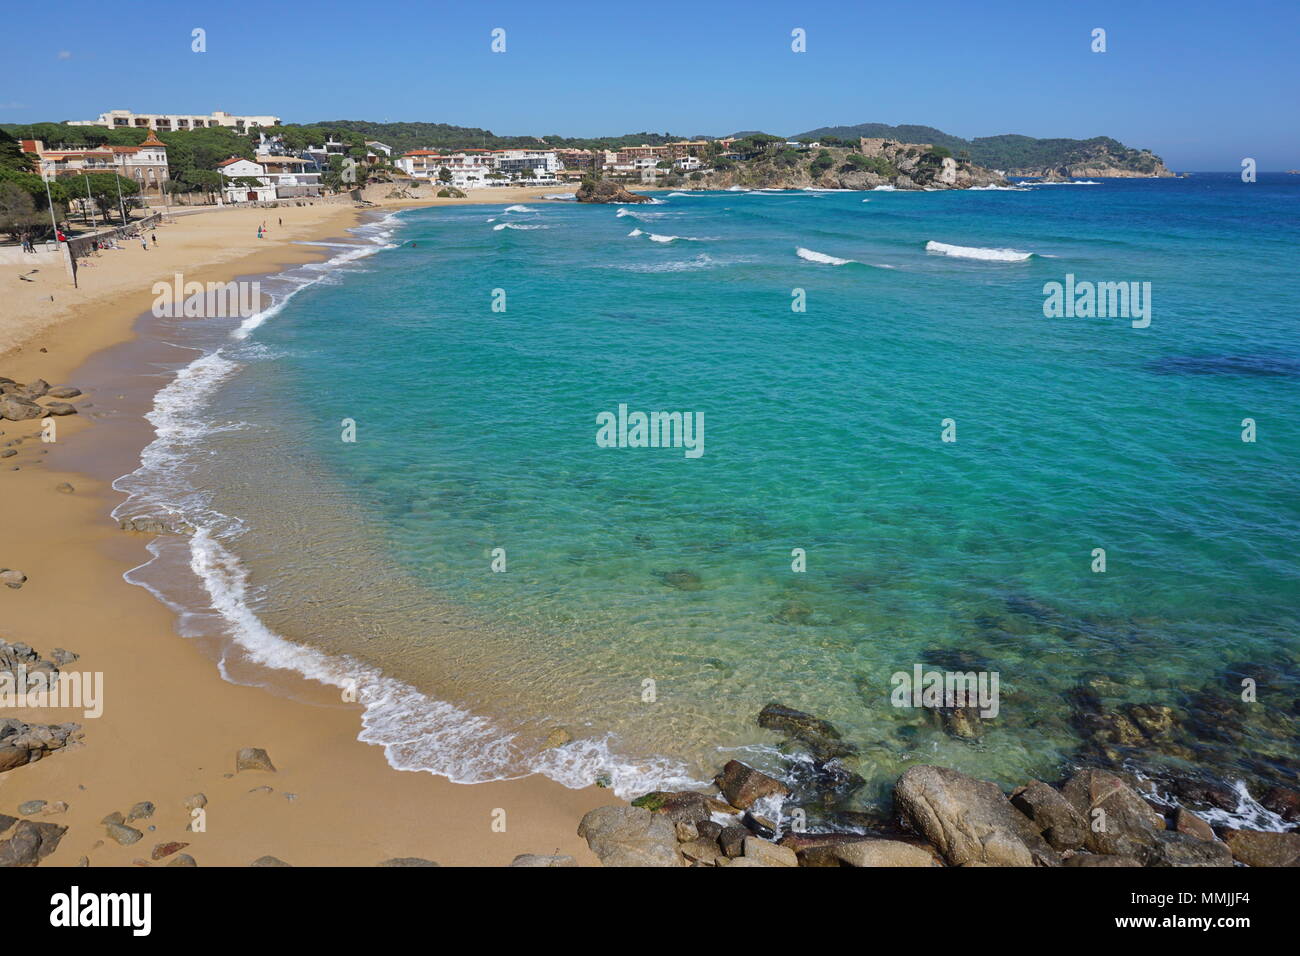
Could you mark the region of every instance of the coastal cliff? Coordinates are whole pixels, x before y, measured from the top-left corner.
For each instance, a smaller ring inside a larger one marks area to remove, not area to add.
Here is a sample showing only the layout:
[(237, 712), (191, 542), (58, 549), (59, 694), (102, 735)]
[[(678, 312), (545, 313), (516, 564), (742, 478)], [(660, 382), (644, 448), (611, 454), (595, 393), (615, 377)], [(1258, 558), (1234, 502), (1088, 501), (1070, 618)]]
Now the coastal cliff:
[(691, 178), (688, 188), (723, 189), (734, 187), (791, 189), (816, 188), (866, 190), (884, 186), (902, 190), (937, 189), (960, 189), (1009, 184), (1002, 174), (971, 163), (965, 157), (955, 157), (945, 148), (926, 143), (909, 143), (880, 139), (863, 139), (856, 148), (830, 147), (808, 150), (776, 149), (732, 162), (718, 162), (713, 170), (702, 174), (700, 179)]
[(1039, 178), (1049, 181), (1066, 181), (1071, 179), (1101, 177), (1124, 178), (1171, 178), (1177, 175), (1166, 166), (1161, 158), (1147, 150), (1134, 150), (1109, 140), (1090, 141), (1074, 153), (1068, 161), (1025, 165), (1010, 170), (1009, 175)]

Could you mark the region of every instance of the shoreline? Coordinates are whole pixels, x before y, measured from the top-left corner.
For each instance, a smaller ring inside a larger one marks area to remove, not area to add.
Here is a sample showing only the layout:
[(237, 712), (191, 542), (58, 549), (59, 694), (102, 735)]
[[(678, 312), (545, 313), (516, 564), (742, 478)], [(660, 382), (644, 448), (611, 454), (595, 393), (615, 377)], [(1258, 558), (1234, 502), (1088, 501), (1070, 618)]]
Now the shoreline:
[[(78, 652), (82, 659), (65, 670), (105, 672), (113, 721), (70, 718), (67, 712), (17, 711), (26, 721), (81, 722), (86, 742), (0, 777), (0, 789), (10, 784), (0, 815), (31, 799), (71, 805), (64, 811), (31, 818), (70, 828), (49, 865), (144, 862), (155, 841), (184, 841), (202, 865), (244, 865), (268, 853), (297, 865), (373, 865), (383, 859), (416, 855), (450, 865), (506, 865), (515, 853), (564, 854), (584, 863), (643, 865), (610, 850), (599, 831), (663, 812), (679, 825), (661, 859), (694, 859), (706, 865), (732, 865), (738, 854), (714, 847), (710, 814), (747, 809), (728, 797), (730, 811), (700, 803), (719, 794), (687, 791), (639, 797), (630, 816), (610, 791), (570, 791), (542, 777), (469, 785), (393, 769), (374, 746), (357, 741), (359, 709), (310, 679), (275, 671), (279, 694), (221, 679), (201, 641), (153, 639), (164, 626), (178, 637), (173, 612), (149, 595), (112, 591), (111, 578), (140, 564), (142, 536), (117, 530), (102, 520), (116, 493), (108, 485), (150, 438), (139, 414), (160, 385), (173, 378), (170, 359), (124, 366), (123, 395), (105, 387), (74, 400), (92, 413), (58, 420), (71, 445), (42, 448), (30, 439), (1, 464), (14, 490), (0, 515), (24, 547), (38, 541), (42, 556), (19, 565), (32, 579), (19, 592), (0, 591), (0, 599), (25, 602), (27, 617), (0, 638), (30, 644), (47, 657), (56, 645)], [(1058, 859), (1037, 846), (996, 865), (1153, 865), (1226, 865), (1222, 844), (1242, 831), (1196, 816), (1178, 801), (1144, 824), (1147, 849), (1056, 847)], [(781, 861), (743, 865), (861, 865), (914, 865), (990, 863), (942, 845), (947, 824), (928, 829), (919, 813), (908, 822), (931, 843), (888, 831), (810, 836), (786, 833)], [(361, 225), (365, 214), (430, 204), (406, 201), (321, 216), (295, 250), (281, 244), (221, 263), (202, 263), (187, 279), (268, 278), (294, 262), (318, 261), (330, 254), (308, 244), (339, 237), (339, 217)], [(1056, 786), (1031, 779), (1010, 793), (1015, 809), (1037, 823), (1038, 806), (1060, 809), (1059, 789), (1080, 813), (1126, 780), (1096, 767), (1070, 790), (1072, 778)], [(83, 356), (68, 379), (49, 372), (61, 368), (35, 340), (25, 345), (25, 364), (0, 365), (0, 373), (77, 385), (91, 363), (130, 341), (142, 342), (140, 310), (128, 315), (126, 338)], [(107, 842), (99, 819), (143, 800), (156, 804), (160, 812), (135, 824), (159, 827), (134, 847)], [(940, 791), (956, 782), (972, 792), (969, 801), (1001, 817), (1007, 809), (976, 792), (997, 785), (918, 763), (930, 777), (916, 802), (931, 803), (925, 787)], [(220, 841), (185, 833), (186, 801), (200, 791), (212, 801), (209, 833), (225, 830)], [(753, 859), (770, 859), (762, 819), (746, 837), (732, 828), (729, 847)], [(232, 773), (238, 748), (266, 748), (279, 771)], [(801, 741), (825, 721), (782, 707), (781, 727)], [(436, 800), (442, 813), (433, 837), (420, 810), (426, 800)], [(105, 336), (125, 318), (120, 311), (98, 316), (97, 333)], [(3, 423), (5, 439), (38, 431), (36, 422)], [(1152, 799), (1136, 785), (1122, 797), (1135, 808)], [(833, 766), (821, 785), (833, 792), (844, 778)], [(114, 736), (114, 753), (96, 752), (96, 737)], [(504, 834), (490, 826), (500, 809), (510, 821)], [(478, 202), (495, 205), (539, 196), (492, 197)], [(785, 785), (746, 768), (762, 787)], [(116, 714), (124, 687), (132, 712)], [(46, 451), (59, 473), (42, 475)], [(87, 419), (101, 415), (113, 419), (92, 430)], [(76, 492), (61, 496), (54, 487), (65, 480)], [(856, 851), (829, 851), (835, 843), (854, 844)], [(154, 336), (158, 346), (186, 348)], [(129, 603), (142, 596), (151, 609)], [(346, 820), (346, 838), (334, 837)], [(55, 334), (76, 323), (65, 319)], [(11, 551), (0, 562), (16, 563)]]
[[(7, 625), (0, 639), (27, 644), (46, 659), (57, 646), (81, 656), (64, 671), (103, 673), (103, 716), (83, 719), (81, 711), (14, 709), (3, 714), (31, 723), (80, 723), (82, 742), (0, 775), (0, 813), (14, 814), (25, 801), (46, 800), (47, 807), (28, 818), (69, 828), (45, 865), (122, 865), (148, 861), (154, 843), (182, 841), (199, 865), (243, 865), (269, 854), (294, 865), (375, 865), (388, 858), (420, 857), (446, 865), (508, 865), (517, 854), (563, 854), (589, 866), (597, 861), (574, 831), (584, 812), (616, 799), (598, 788), (577, 791), (540, 776), (470, 785), (390, 767), (381, 748), (359, 741), (361, 707), (302, 677), (293, 696), (225, 681), (211, 657), (177, 631), (175, 612), (122, 576), (151, 558), (144, 548), (152, 536), (117, 529), (107, 515), (125, 497), (110, 487), (124, 461), (135, 463), (153, 431), (140, 419), (158, 388), (173, 376), (148, 367), (128, 370), (120, 391), (101, 389), (73, 400), (86, 411), (59, 420), (59, 442), (41, 446), (38, 422), (2, 422), (3, 440), (25, 439), (1, 466), (9, 492), (0, 508), (7, 539), (1, 560), (29, 576), (22, 589), (4, 591)], [(138, 321), (152, 303), (151, 283), (183, 270), (187, 280), (218, 281), (275, 275), (287, 266), (329, 258), (324, 247), (290, 244), (335, 239), (373, 214), (415, 206), (537, 200), (551, 188), (454, 200), (384, 202), (360, 210), (350, 203), (276, 209), (223, 210), (220, 219), (191, 213), (158, 230), (158, 247), (105, 252), (73, 294), (61, 269), (50, 286), (57, 307), (0, 355), (0, 375), (76, 385), (80, 370), (110, 349), (139, 339)], [(133, 847), (110, 840), (100, 819), (143, 801), (154, 803), (157, 813), (134, 824), (145, 833)], [(278, 771), (235, 771), (238, 749), (265, 748)], [(200, 791), (208, 797), (206, 833), (188, 833), (187, 799)], [(272, 224), (272, 241), (262, 248), (253, 236), (263, 218)], [(114, 269), (110, 256), (130, 257), (134, 268)], [(278, 212), (307, 222), (290, 221), (280, 236)], [(230, 239), (230, 230), (244, 228), (249, 239)], [(69, 495), (55, 489), (66, 481), (76, 490)]]

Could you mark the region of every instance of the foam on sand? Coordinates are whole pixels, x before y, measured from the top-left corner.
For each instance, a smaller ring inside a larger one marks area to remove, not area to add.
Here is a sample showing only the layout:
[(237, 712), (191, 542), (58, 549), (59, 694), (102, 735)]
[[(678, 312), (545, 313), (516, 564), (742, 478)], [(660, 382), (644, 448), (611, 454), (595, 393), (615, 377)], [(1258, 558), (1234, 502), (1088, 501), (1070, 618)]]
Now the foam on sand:
[(1024, 252), (1007, 248), (993, 248), (967, 247), (942, 243), (931, 240), (926, 243), (925, 248), (927, 252), (936, 253), (954, 257), (990, 261), (1017, 262), (1026, 261), (1035, 255), (1031, 252)]

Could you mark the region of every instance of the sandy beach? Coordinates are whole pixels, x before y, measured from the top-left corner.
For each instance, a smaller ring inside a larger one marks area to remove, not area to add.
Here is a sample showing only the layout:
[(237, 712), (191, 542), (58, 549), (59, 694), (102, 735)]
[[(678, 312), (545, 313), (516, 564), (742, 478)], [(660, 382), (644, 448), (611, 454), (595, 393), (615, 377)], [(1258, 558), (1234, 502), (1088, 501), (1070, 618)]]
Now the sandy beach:
[[(147, 535), (119, 530), (108, 514), (123, 496), (109, 487), (151, 435), (141, 416), (161, 380), (157, 369), (126, 370), (121, 391), (88, 392), (73, 400), (81, 413), (59, 419), (58, 442), (41, 443), (39, 421), (0, 422), (0, 446), (21, 437), (15, 455), (0, 460), (0, 566), (19, 569), (29, 578), (21, 589), (0, 589), (0, 639), (28, 644), (46, 658), (58, 646), (81, 656), (64, 670), (103, 673), (103, 714), (89, 720), (70, 710), (6, 710), (1, 715), (35, 723), (80, 723), (82, 742), (0, 776), (0, 814), (12, 814), (26, 801), (45, 800), (51, 807), (25, 816), (69, 828), (45, 865), (123, 865), (149, 861), (155, 844), (180, 841), (199, 866), (243, 865), (268, 854), (294, 865), (373, 865), (394, 857), (420, 857), (445, 865), (507, 865), (519, 853), (572, 855), (583, 866), (597, 861), (574, 831), (586, 810), (618, 801), (605, 790), (573, 791), (540, 777), (464, 786), (428, 774), (393, 771), (380, 749), (357, 741), (359, 708), (304, 680), (291, 697), (223, 681), (213, 660), (175, 632), (174, 612), (121, 576), (147, 559)], [(341, 236), (366, 213), (349, 203), (281, 208), (229, 208), (182, 214), (157, 229), (158, 245), (147, 250), (130, 243), (84, 262), (75, 291), (54, 255), (37, 265), (2, 266), (5, 318), (0, 324), (0, 376), (78, 386), (77, 371), (92, 355), (133, 338), (137, 318), (152, 304), (151, 285), (181, 272), (186, 279), (207, 282), (276, 272), (285, 265), (324, 258), (319, 248), (299, 243)], [(108, 838), (100, 819), (144, 801), (156, 805), (153, 816), (133, 822), (144, 838), (126, 847)], [(562, 189), (493, 190), (419, 205), (534, 200)], [(236, 751), (247, 746), (266, 749), (277, 771), (236, 771)], [(205, 832), (188, 832), (187, 799), (199, 792), (207, 797)], [(271, 233), (259, 241), (256, 227), (265, 221)], [(381, 209), (414, 204), (380, 200)]]

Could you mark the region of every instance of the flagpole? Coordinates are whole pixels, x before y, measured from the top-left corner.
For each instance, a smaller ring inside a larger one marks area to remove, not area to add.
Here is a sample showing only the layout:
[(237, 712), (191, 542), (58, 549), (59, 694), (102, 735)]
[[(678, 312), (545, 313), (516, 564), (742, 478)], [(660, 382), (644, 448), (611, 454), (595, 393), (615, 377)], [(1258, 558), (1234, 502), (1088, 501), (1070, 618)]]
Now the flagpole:
[(94, 204), (91, 195), (88, 175), (83, 173), (83, 180), (85, 181), (88, 205), (92, 222), (92, 229), (97, 229), (97, 219), (94, 212)]
[(49, 181), (43, 173), (42, 177), (47, 193), (47, 201), (51, 215), (52, 227), (54, 231), (56, 243), (58, 230), (56, 218), (49, 186)]

